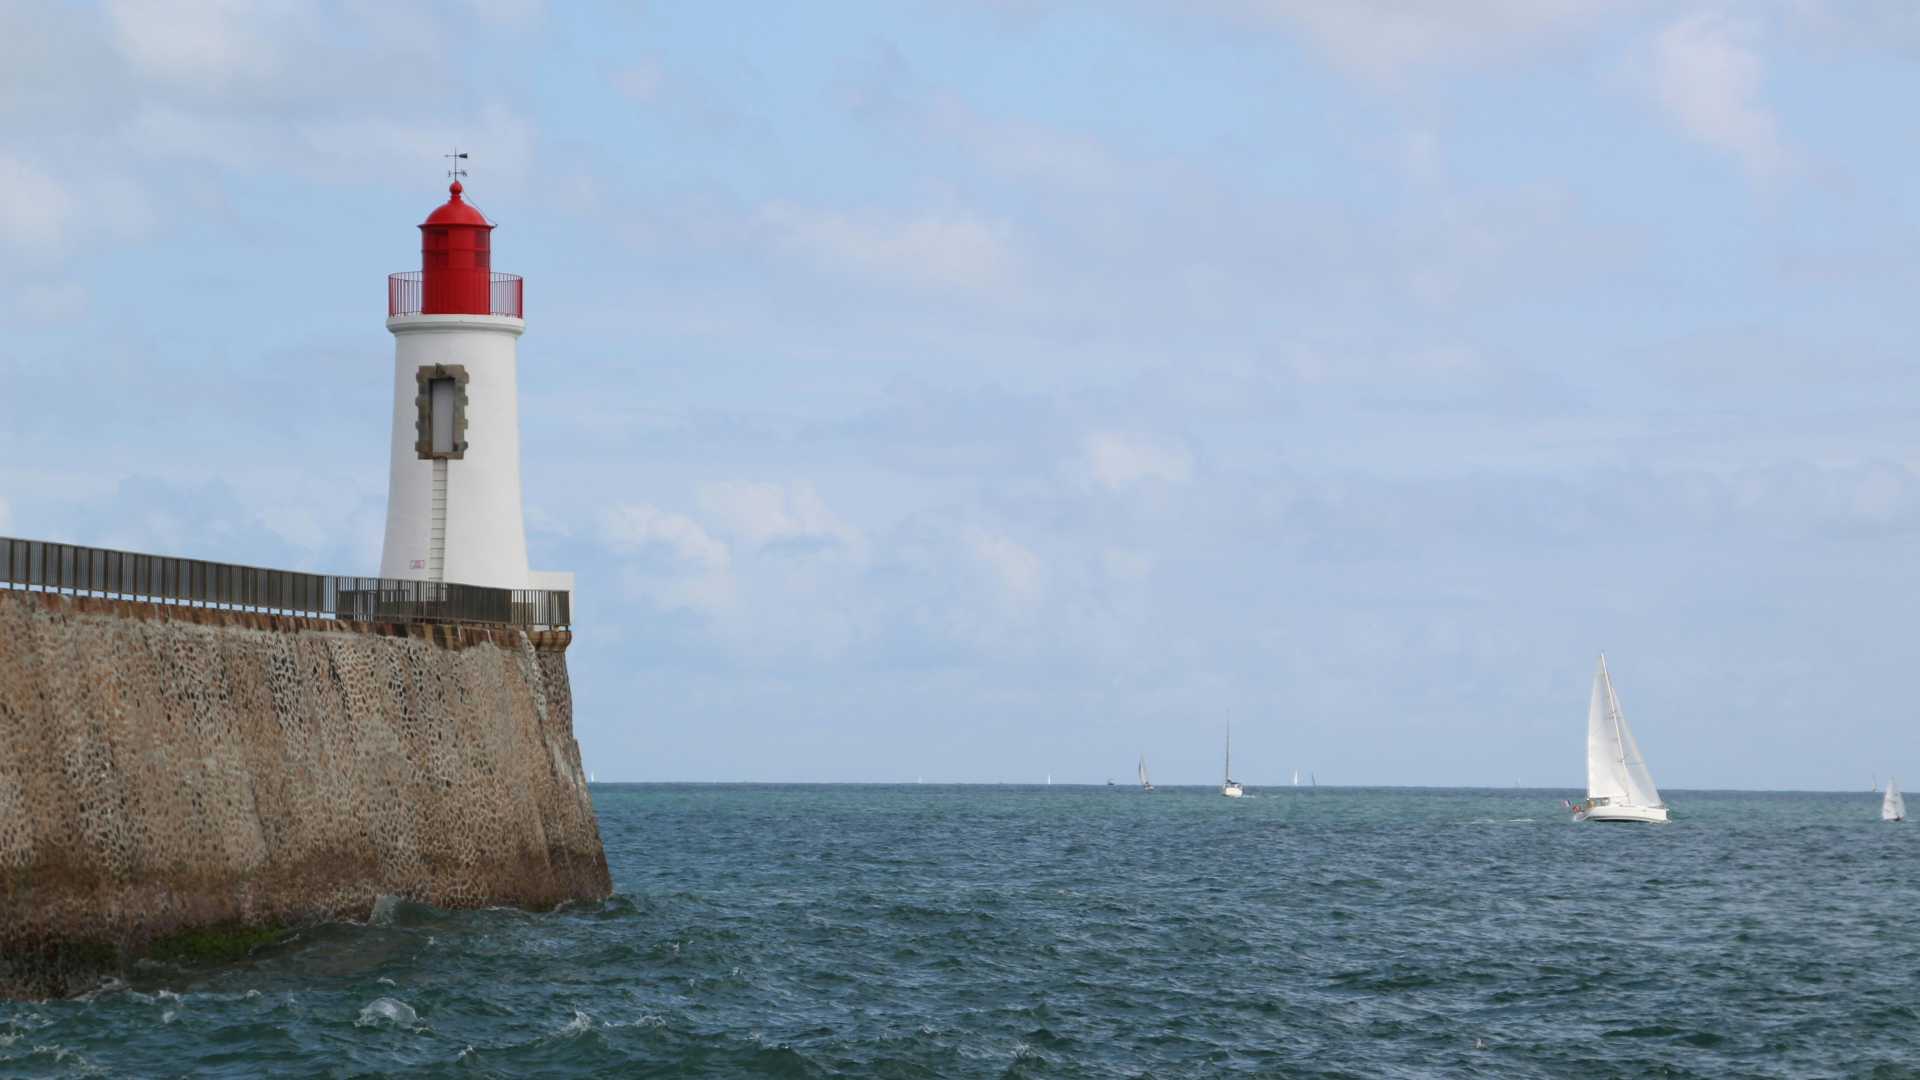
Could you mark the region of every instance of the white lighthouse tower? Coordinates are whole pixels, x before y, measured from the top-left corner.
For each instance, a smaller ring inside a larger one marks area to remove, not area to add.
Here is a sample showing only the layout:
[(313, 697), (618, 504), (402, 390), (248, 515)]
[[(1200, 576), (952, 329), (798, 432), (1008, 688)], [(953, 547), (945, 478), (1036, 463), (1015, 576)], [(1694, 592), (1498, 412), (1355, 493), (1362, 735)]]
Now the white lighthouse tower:
[(463, 187), (456, 174), (447, 202), (433, 211), (421, 226), (422, 270), (390, 276), (388, 328), (396, 340), (389, 504), (380, 576), (515, 589), (552, 588), (571, 590), (571, 574), (530, 574), (523, 521), (517, 382), (517, 342), (524, 330), (522, 280), (517, 276), (492, 272), (490, 254), (491, 223), (462, 197)]

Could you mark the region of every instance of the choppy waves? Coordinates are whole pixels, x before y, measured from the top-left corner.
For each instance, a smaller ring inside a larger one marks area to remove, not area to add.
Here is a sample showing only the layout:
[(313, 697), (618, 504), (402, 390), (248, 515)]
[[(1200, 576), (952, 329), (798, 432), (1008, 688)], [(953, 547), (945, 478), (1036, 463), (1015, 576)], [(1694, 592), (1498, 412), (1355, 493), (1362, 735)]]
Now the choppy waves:
[(153, 964), (79, 999), (0, 1007), (0, 1073), (31, 1075), (335, 1075), (972, 1076), (1699, 1076), (1910, 1075), (1920, 1056), (1912, 877), (1920, 832), (1876, 822), (1870, 797), (1671, 794), (1682, 819), (1667, 827), (1573, 827), (1557, 813), (1559, 792), (1275, 791), (1250, 804), (1195, 790), (900, 788), (595, 788), (618, 895), (542, 915), (508, 910), (446, 912), (395, 902), (367, 924), (315, 927), (233, 966), (188, 970)]

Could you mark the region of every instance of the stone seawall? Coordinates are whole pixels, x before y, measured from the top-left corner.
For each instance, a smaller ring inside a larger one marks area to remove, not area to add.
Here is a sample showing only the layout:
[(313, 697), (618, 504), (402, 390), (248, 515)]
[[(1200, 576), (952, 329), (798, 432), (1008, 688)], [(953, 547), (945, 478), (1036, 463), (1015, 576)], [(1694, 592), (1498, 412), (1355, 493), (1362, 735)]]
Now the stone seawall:
[(449, 908), (507, 904), (538, 908), (610, 894), (610, 879), (573, 732), (563, 632), (527, 635), (516, 630), (353, 623), (0, 591), (0, 996), (63, 994), (168, 940), (366, 916), (385, 894)]

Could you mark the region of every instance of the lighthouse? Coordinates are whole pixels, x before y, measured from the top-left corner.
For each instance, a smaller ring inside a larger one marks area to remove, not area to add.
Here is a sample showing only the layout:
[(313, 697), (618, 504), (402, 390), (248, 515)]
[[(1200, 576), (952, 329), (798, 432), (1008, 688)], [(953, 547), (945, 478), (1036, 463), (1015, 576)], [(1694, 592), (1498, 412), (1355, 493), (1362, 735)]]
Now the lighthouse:
[(523, 516), (516, 346), (525, 328), (522, 279), (492, 270), (490, 221), (465, 198), (457, 172), (446, 200), (421, 223), (421, 270), (390, 275), (387, 327), (395, 341), (390, 482), (381, 577), (511, 588), (571, 589), (571, 574), (529, 572)]

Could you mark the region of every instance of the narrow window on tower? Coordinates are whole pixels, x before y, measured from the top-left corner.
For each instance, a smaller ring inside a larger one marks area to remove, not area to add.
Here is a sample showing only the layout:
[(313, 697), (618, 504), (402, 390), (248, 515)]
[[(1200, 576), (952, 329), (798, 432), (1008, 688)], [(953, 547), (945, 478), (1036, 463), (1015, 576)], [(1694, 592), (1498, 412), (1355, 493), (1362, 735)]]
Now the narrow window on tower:
[(456, 390), (454, 380), (450, 378), (434, 378), (429, 381), (431, 444), (432, 452), (437, 458), (451, 454), (453, 450), (454, 403)]
[(417, 390), (416, 452), (419, 458), (431, 460), (461, 460), (468, 446), (466, 413), (468, 401), (466, 388), (468, 377), (465, 368), (459, 365), (432, 365), (419, 367), (417, 374)]

